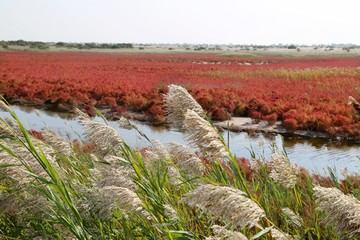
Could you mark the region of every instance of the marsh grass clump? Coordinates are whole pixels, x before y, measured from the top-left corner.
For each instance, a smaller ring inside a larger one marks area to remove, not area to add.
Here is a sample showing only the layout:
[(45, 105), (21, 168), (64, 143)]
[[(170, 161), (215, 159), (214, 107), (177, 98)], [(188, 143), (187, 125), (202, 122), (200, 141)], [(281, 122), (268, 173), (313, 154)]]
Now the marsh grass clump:
[(180, 109), (173, 107), (174, 112), (182, 110), (178, 120), (191, 147), (176, 143), (164, 143), (154, 140), (150, 141), (133, 123), (123, 119), (124, 127), (135, 129), (149, 144), (146, 149), (131, 149), (117, 131), (108, 125), (106, 120), (95, 123), (88, 115), (76, 110), (85, 132), (83, 139), (71, 143), (51, 132), (43, 130), (40, 135), (25, 129), (12, 108), (4, 103), (1, 107), (12, 119), (0, 119), (0, 239), (197, 239), (268, 239), (328, 239), (351, 238), (359, 236), (359, 216), (360, 212), (359, 193), (360, 179), (349, 175), (339, 183), (332, 173), (332, 178), (312, 176), (304, 170), (299, 172), (296, 166), (291, 164), (285, 152), (280, 152), (274, 145), (271, 159), (260, 158), (251, 162), (231, 154), (222, 137), (207, 118), (203, 118), (202, 113), (185, 89), (172, 85), (169, 103), (180, 108), (181, 98), (189, 102)]

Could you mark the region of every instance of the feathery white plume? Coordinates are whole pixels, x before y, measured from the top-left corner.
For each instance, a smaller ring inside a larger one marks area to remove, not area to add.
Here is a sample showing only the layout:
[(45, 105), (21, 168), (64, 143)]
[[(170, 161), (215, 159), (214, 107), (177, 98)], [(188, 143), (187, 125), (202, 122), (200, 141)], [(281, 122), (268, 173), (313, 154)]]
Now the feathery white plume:
[(9, 107), (4, 101), (0, 100), (0, 108), (1, 110), (6, 112), (10, 112), (10, 108)]
[(314, 194), (317, 198), (316, 202), (318, 205), (317, 210), (326, 212), (326, 217), (323, 221), (327, 226), (334, 225), (336, 231), (342, 234), (347, 234), (351, 239), (360, 236), (360, 201), (351, 195), (346, 195), (338, 189), (334, 188), (327, 188), (319, 186), (314, 187), (315, 194)]
[(169, 153), (173, 156), (172, 159), (176, 166), (177, 166), (182, 170), (189, 174), (202, 175), (205, 169), (204, 166), (201, 161), (190, 148), (184, 145), (177, 143), (169, 143), (168, 145), (168, 149)]
[(276, 152), (272, 154), (270, 164), (272, 168), (270, 175), (270, 176), (275, 182), (279, 182), (280, 183), (284, 186), (288, 188), (293, 188), (297, 182), (297, 175), (298, 175), (300, 171), (296, 163), (292, 166), (288, 157), (281, 152), (276, 149)]
[(299, 214), (292, 211), (291, 209), (287, 208), (282, 208), (282, 212), (290, 219), (288, 220), (287, 220), (290, 224), (295, 225), (297, 227), (298, 227), (302, 226), (303, 222), (303, 221)]
[(104, 156), (112, 152), (116, 153), (120, 150), (115, 148), (121, 148), (123, 140), (117, 130), (108, 125), (104, 123), (97, 122), (91, 121), (88, 119), (83, 118), (79, 122), (85, 129), (84, 137), (86, 142), (90, 144), (95, 144), (95, 149), (100, 155)]
[(63, 157), (70, 157), (73, 151), (70, 145), (70, 142), (67, 141), (63, 138), (54, 134), (54, 133), (49, 131), (43, 130), (41, 133), (46, 143), (50, 146)]
[(247, 197), (245, 193), (238, 189), (225, 186), (216, 186), (209, 184), (201, 185), (194, 190), (186, 194), (184, 198), (181, 201), (192, 207), (198, 207), (207, 213), (213, 216), (214, 220), (222, 220), (234, 226), (234, 228), (238, 226), (242, 228), (250, 228), (254, 226), (259, 222), (261, 218), (265, 216), (264, 210), (260, 208), (257, 204)]
[(167, 117), (171, 123), (173, 127), (181, 129), (185, 128), (184, 127), (184, 122), (185, 114), (188, 109), (192, 110), (202, 116), (203, 112), (202, 107), (198, 104), (185, 88), (175, 85), (168, 85), (169, 92), (164, 95)]
[(295, 238), (287, 234), (285, 234), (274, 228), (273, 229), (272, 227), (271, 232), (273, 239), (278, 240), (295, 240)]
[(229, 154), (225, 147), (225, 146), (218, 133), (214, 127), (208, 122), (202, 118), (195, 112), (191, 110), (187, 110), (185, 116), (185, 121), (186, 131), (185, 133), (188, 140), (193, 144), (198, 146), (202, 152), (206, 152), (206, 158), (209, 160), (214, 162), (222, 160), (230, 155)]
[(133, 127), (130, 121), (124, 117), (122, 115), (119, 120), (116, 122), (119, 123), (120, 127), (125, 129), (129, 130), (133, 129)]
[(210, 228), (214, 231), (214, 235), (216, 236), (210, 236), (205, 238), (205, 240), (248, 240), (248, 238), (240, 232), (227, 230), (226, 228), (218, 225), (214, 225)]

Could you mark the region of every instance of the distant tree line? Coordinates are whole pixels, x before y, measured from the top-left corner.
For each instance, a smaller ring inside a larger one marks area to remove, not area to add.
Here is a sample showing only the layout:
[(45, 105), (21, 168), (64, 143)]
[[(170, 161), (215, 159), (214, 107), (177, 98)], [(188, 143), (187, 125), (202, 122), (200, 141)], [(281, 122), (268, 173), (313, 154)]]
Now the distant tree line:
[(108, 49), (129, 48), (133, 48), (133, 44), (129, 43), (110, 43), (112, 44), (106, 43), (69, 43), (61, 42), (53, 43), (49, 43), (37, 41), (32, 41), (17, 40), (13, 41), (0, 41), (0, 47), (7, 49), (10, 46), (20, 46), (33, 48), (42, 49), (47, 49), (51, 46), (62, 47), (70, 48), (87, 49), (91, 49), (95, 48), (100, 49)]
[(82, 49), (95, 49), (93, 48), (100, 49), (110, 49), (129, 48), (133, 48), (133, 44), (129, 43), (116, 43), (112, 44), (106, 43), (72, 43), (58, 42), (54, 45), (57, 47), (75, 48)]

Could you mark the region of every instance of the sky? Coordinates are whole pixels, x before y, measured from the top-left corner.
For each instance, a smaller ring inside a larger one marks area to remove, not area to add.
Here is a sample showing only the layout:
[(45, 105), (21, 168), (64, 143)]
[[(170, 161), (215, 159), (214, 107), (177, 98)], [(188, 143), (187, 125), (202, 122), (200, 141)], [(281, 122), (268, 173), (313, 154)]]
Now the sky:
[(360, 45), (360, 0), (354, 0), (261, 0), (218, 0), (73, 0), (0, 0), (0, 40), (19, 40), (53, 42), (87, 42), (110, 43), (171, 43), (194, 44), (255, 44), (259, 45), (280, 44), (316, 44), (351, 43)]

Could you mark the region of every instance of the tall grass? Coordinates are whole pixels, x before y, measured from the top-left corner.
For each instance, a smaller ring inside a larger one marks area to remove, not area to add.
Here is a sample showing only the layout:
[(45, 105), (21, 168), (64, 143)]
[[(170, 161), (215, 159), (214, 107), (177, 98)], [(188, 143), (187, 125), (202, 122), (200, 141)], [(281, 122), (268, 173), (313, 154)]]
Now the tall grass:
[[(2, 102), (1, 109), (9, 112), (13, 120), (1, 119), (0, 130), (0, 239), (7, 239), (333, 239), (355, 237), (359, 236), (360, 217), (359, 182), (355, 175), (342, 180), (309, 175), (305, 170), (291, 164), (286, 154), (273, 145), (273, 157), (267, 161), (253, 158), (251, 162), (238, 158), (231, 153), (220, 135), (208, 119), (203, 119), (201, 111), (192, 111), (190, 102), (182, 116), (172, 117), (172, 121), (184, 121), (175, 125), (185, 132), (193, 149), (176, 143), (163, 144), (158, 141), (150, 141), (148, 149), (132, 150), (117, 132), (106, 123), (94, 122), (79, 111), (79, 120), (86, 130), (84, 141), (72, 143), (44, 130), (35, 136), (25, 129), (15, 112)], [(167, 94), (168, 105), (175, 103), (176, 107), (168, 108), (170, 115), (181, 106), (175, 96)], [(178, 86), (171, 85), (169, 93), (179, 90)], [(126, 126), (139, 130), (130, 121)], [(142, 133), (143, 138), (149, 139)]]

